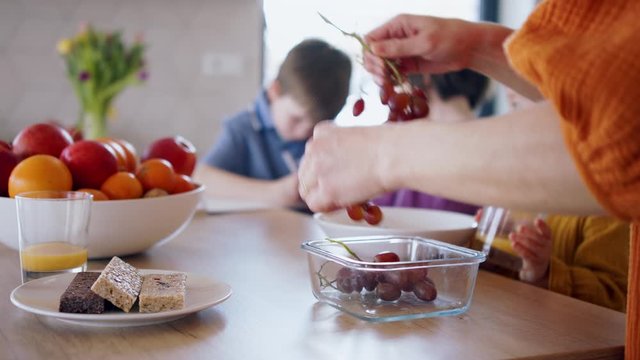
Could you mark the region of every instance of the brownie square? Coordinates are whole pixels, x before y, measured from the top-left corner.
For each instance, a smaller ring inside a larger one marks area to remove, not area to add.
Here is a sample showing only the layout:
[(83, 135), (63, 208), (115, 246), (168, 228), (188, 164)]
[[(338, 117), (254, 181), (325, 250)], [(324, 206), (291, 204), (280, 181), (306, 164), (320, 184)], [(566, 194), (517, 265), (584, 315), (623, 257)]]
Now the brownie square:
[(81, 272), (77, 274), (61, 296), (60, 298), (59, 311), (67, 313), (75, 313), (98, 314), (105, 312), (105, 301), (103, 298), (91, 291), (91, 287), (101, 273), (95, 272)]

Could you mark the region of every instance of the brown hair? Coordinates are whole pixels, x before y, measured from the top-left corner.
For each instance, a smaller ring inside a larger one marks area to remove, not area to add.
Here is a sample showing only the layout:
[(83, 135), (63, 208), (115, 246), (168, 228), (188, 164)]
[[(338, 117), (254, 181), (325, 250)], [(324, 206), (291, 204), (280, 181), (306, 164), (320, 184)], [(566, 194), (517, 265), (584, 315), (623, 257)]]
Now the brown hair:
[(464, 96), (468, 102), (471, 109), (478, 107), (483, 101), (489, 85), (489, 79), (485, 76), (477, 72), (467, 69), (441, 74), (432, 74), (431, 79), (433, 86), (440, 97), (445, 100), (455, 96)]
[(282, 94), (289, 94), (303, 106), (307, 107), (312, 118), (317, 121), (334, 118), (344, 105), (349, 91), (349, 85), (351, 73), (351, 61), (345, 53), (318, 39), (309, 39), (303, 41), (290, 50), (280, 68), (276, 79), (279, 83)]

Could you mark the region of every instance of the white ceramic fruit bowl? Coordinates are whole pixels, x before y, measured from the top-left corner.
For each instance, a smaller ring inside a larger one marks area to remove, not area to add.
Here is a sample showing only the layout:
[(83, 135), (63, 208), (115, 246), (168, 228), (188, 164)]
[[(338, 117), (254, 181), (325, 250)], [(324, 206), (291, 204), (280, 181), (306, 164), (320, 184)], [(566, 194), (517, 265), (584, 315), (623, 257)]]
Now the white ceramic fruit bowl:
[[(181, 232), (189, 223), (193, 216), (202, 197), (204, 186), (200, 186), (188, 192), (161, 197), (126, 200), (97, 201), (93, 203), (89, 228), (89, 237), (88, 252), (90, 258), (106, 258), (114, 256), (122, 256), (140, 253), (154, 246), (167, 242)], [(0, 243), (17, 250), (18, 246), (18, 230), (15, 200), (11, 198), (0, 197), (0, 218), (2, 222), (0, 228)]]
[(334, 238), (343, 237), (388, 235), (403, 236), (415, 236), (437, 240), (460, 246), (468, 246), (476, 230), (477, 224), (472, 216), (465, 214), (447, 211), (415, 208), (389, 207), (381, 207), (383, 218), (380, 224), (373, 226), (368, 224), (364, 221), (355, 221), (349, 218), (345, 209), (341, 209), (330, 212), (314, 214), (314, 219), (328, 237)]

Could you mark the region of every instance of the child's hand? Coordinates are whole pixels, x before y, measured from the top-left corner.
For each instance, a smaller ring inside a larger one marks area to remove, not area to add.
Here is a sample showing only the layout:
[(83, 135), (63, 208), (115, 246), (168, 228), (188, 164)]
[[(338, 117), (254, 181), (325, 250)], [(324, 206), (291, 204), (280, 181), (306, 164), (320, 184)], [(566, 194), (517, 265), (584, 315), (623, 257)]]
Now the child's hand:
[(299, 184), (298, 179), (298, 173), (293, 173), (279, 179), (274, 182), (276, 189), (274, 193), (276, 197), (276, 202), (286, 207), (299, 205), (302, 201), (299, 194), (298, 189)]
[(519, 275), (521, 280), (533, 284), (540, 285), (547, 281), (549, 267), (552, 250), (552, 243), (551, 230), (544, 220), (538, 218), (534, 222), (534, 226), (522, 225), (508, 235), (514, 250), (523, 260), (523, 265)]

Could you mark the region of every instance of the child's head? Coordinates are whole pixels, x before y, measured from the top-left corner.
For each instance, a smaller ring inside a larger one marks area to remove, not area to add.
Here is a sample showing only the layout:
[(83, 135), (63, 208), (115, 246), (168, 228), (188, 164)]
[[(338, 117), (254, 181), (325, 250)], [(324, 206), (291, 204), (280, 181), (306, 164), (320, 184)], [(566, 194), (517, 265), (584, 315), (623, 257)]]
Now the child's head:
[(313, 128), (319, 121), (334, 118), (344, 105), (348, 94), (351, 72), (351, 61), (346, 54), (323, 41), (314, 39), (310, 39), (300, 43), (290, 50), (279, 70), (277, 77), (268, 90), (274, 124), (281, 137), (286, 140), (305, 140), (311, 136)]
[(465, 69), (463, 70), (440, 74), (432, 74), (430, 77), (430, 86), (441, 100), (446, 101), (455, 97), (463, 97), (466, 99), (470, 109), (476, 109), (483, 101), (489, 85), (489, 80), (486, 76), (471, 70)]

